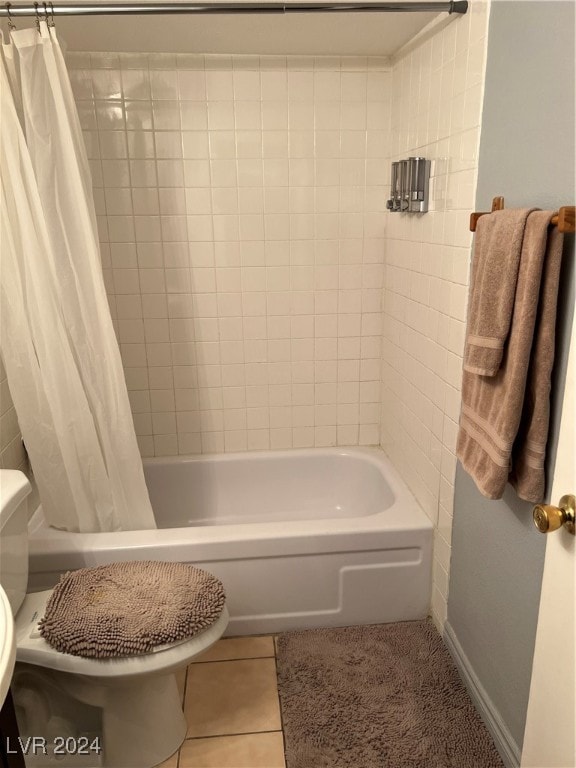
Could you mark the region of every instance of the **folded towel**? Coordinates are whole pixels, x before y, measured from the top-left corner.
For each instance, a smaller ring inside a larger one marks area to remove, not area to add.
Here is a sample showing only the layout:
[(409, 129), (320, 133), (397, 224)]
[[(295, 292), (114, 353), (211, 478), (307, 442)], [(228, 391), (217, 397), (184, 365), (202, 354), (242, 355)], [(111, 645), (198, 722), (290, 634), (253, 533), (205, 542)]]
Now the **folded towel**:
[[(512, 469), (512, 455), (523, 413), (525, 426), (520, 434), (514, 458), (518, 460), (517, 474), (512, 474), (522, 497), (535, 502), (541, 501), (544, 482), (544, 451), (548, 430), (548, 405), (538, 401), (549, 391), (554, 347), (548, 343), (554, 332), (558, 283), (558, 272), (564, 235), (553, 229), (548, 239), (548, 229), (553, 211), (532, 211), (527, 218), (521, 252), (510, 327), (499, 369), (495, 376), (487, 377), (464, 370), (462, 382), (462, 406), (457, 446), (457, 456), (484, 495), (491, 499), (501, 498)], [(534, 405), (523, 405), (529, 369), (530, 373), (530, 389), (533, 393)], [(538, 448), (538, 457), (532, 454)], [(526, 476), (534, 472), (533, 479)]]
[(513, 312), (520, 257), (527, 218), (532, 209), (504, 209), (478, 219), (474, 246), (464, 367), (466, 371), (486, 376), (494, 376), (500, 367), (504, 344), (508, 335)]

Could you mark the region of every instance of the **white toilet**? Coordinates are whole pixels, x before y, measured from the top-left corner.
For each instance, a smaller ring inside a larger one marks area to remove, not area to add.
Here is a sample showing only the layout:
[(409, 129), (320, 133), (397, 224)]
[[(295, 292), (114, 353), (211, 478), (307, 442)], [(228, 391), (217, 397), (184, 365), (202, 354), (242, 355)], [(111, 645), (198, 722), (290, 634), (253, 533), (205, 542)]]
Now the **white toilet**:
[[(102, 766), (108, 768), (149, 768), (163, 761), (176, 751), (185, 737), (187, 728), (174, 673), (208, 648), (221, 637), (229, 621), (226, 606), (216, 622), (193, 638), (160, 647), (151, 653), (130, 657), (100, 660), (79, 657), (57, 651), (40, 636), (37, 625), (43, 614), (52, 590), (26, 595), (28, 573), (27, 500), (31, 487), (24, 473), (13, 470), (0, 470), (0, 582), (8, 597), (15, 620), (18, 665), (14, 678), (16, 684), (16, 705), (23, 702), (29, 732), (22, 736), (45, 736), (49, 747), (64, 741), (64, 745), (82, 745), (84, 754), (78, 754), (72, 762), (50, 757), (43, 762), (35, 755), (33, 765), (49, 765)], [(97, 713), (100, 730), (94, 742), (94, 717), (84, 717), (85, 712)], [(66, 701), (57, 713), (51, 712), (51, 701)], [(43, 726), (47, 733), (31, 732)], [(98, 755), (98, 745), (102, 746), (102, 754)]]

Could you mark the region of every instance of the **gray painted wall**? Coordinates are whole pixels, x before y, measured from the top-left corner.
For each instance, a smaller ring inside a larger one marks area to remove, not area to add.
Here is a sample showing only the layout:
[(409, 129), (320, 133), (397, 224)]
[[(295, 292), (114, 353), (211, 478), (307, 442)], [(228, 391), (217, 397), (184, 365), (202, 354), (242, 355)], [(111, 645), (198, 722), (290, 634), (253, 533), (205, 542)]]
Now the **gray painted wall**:
[[(492, 197), (503, 194), (508, 207), (532, 205), (547, 209), (575, 203), (574, 36), (574, 2), (518, 0), (493, 0), (490, 20), (485, 95), (479, 163), (476, 210), (489, 210)], [(536, 532), (531, 519), (531, 505), (519, 500), (510, 486), (501, 501), (489, 501), (480, 495), (473, 482), (459, 465), (457, 469), (447, 632), (458, 644), (471, 673), (483, 689), (494, 716), (515, 743), (517, 755), (522, 745), (529, 690), (544, 554), (544, 537)], [(566, 319), (574, 304), (574, 237), (567, 241), (561, 312)], [(555, 370), (556, 394), (561, 391), (565, 364), (563, 337), (560, 332), (559, 363)], [(559, 413), (554, 412), (549, 466), (553, 465)]]

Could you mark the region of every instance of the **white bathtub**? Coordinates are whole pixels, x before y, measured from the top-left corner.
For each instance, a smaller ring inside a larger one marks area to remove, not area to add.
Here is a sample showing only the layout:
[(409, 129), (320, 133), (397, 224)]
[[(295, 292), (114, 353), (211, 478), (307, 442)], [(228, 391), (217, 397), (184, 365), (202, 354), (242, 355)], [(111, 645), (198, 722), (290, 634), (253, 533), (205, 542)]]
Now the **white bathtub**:
[(227, 634), (266, 633), (298, 628), (386, 622), (422, 618), (428, 614), (431, 585), (432, 525), (381, 451), (368, 449), (318, 449), (145, 460), (143, 466), (159, 530), (84, 534), (59, 532), (46, 526), (39, 508), (30, 522), (30, 591), (52, 587), (66, 570), (124, 560), (151, 559), (191, 562), (212, 572), (224, 581), (231, 620)]

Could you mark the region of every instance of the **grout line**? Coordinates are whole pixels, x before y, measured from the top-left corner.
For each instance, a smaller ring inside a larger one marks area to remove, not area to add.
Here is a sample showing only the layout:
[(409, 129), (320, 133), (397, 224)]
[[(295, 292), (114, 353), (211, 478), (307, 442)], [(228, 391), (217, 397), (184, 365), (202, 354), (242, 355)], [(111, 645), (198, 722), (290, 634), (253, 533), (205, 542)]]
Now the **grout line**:
[[(186, 668), (186, 673), (184, 679), (184, 687), (182, 699), (182, 707), (184, 714), (185, 712), (186, 697), (187, 691), (188, 671), (190, 666), (190, 663)], [(179, 768), (180, 764), (181, 750), (181, 744), (177, 753), (176, 768)], [(188, 728), (188, 723), (186, 718), (186, 723)]]
[(275, 658), (275, 655), (268, 655), (266, 656), (259, 656), (241, 657), (226, 659), (220, 659), (201, 661), (196, 661), (191, 662), (189, 666), (195, 666), (201, 664), (221, 663), (228, 662), (240, 661), (249, 660), (258, 660), (262, 659)]
[(248, 735), (258, 735), (266, 733), (279, 733), (283, 732), (279, 729), (271, 729), (273, 730), (255, 731), (241, 732), (229, 733), (215, 734), (202, 736), (190, 737), (186, 737), (184, 741), (191, 741), (205, 739), (212, 739), (223, 738)]
[(189, 663), (186, 668), (186, 673), (184, 677), (184, 688), (182, 698), (182, 704), (184, 707), (186, 700), (187, 688), (188, 672), (190, 665)]
[(276, 687), (278, 699), (280, 716), (281, 730), (282, 736), (284, 757), (285, 765), (287, 764), (286, 757), (286, 739), (285, 735), (284, 726), (282, 704), (279, 692), (278, 683), (278, 671), (277, 640), (280, 635), (274, 635), (273, 643), (274, 645), (274, 656), (276, 671)]

